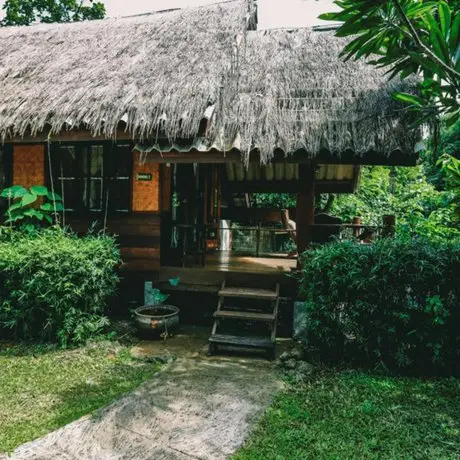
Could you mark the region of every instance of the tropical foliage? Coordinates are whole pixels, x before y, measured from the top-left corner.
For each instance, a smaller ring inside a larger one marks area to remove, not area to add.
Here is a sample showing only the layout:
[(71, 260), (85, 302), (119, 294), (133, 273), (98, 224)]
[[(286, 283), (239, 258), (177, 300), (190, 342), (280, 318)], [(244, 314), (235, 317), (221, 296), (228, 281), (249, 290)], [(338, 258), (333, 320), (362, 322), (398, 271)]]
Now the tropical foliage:
[[(366, 166), (362, 168), (357, 192), (353, 194), (333, 195), (322, 194), (317, 203), (317, 210), (329, 212), (342, 218), (344, 222), (351, 222), (354, 216), (361, 216), (363, 223), (377, 225), (382, 224), (382, 215), (393, 214), (397, 217), (397, 229), (399, 234), (423, 235), (428, 237), (449, 239), (460, 235), (460, 191), (459, 187), (460, 161), (460, 120), (451, 126), (441, 125), (439, 148), (444, 154), (433, 164), (431, 150), (427, 149), (421, 157), (420, 164), (415, 167), (402, 167)], [(255, 205), (263, 207), (295, 207), (296, 200), (294, 194), (281, 194), (268, 193), (257, 194), (254, 200)], [(432, 141), (428, 139), (426, 143), (429, 147)]]
[(398, 235), (424, 236), (434, 239), (449, 239), (460, 235), (460, 231), (454, 206), (458, 202), (459, 196), (455, 190), (437, 190), (432, 184), (427, 181), (423, 166), (411, 167), (399, 167), (393, 168), (378, 166), (376, 167), (364, 167), (361, 176), (361, 183), (357, 192), (353, 194), (337, 196), (332, 206), (332, 214), (337, 215), (349, 223), (354, 216), (361, 216), (363, 221), (368, 224), (381, 225), (383, 215), (392, 214), (397, 217), (397, 231)]
[(352, 361), (397, 371), (408, 370), (424, 373), (436, 372), (460, 373), (460, 338), (458, 332), (458, 323), (460, 319), (460, 287), (458, 281), (460, 270), (460, 242), (429, 242), (422, 239), (399, 239), (385, 238), (371, 245), (365, 245), (352, 242), (336, 242), (305, 253), (302, 273), (301, 290), (306, 299), (309, 328), (308, 345), (318, 350), (322, 358)]
[(7, 218), (5, 223), (19, 223), (31, 226), (38, 222), (48, 222), (50, 225), (60, 212), (64, 210), (61, 196), (44, 186), (38, 185), (33, 186), (28, 189), (18, 185), (13, 186), (6, 188), (0, 193), (0, 197), (7, 199), (9, 205), (5, 215)]
[(102, 234), (78, 237), (57, 227), (44, 229), (21, 231), (0, 226), (0, 327), (1, 335), (8, 335), (16, 339), (37, 340), (56, 342), (65, 347), (71, 344), (81, 344), (103, 332), (109, 323), (105, 313), (108, 298), (115, 293), (118, 279), (115, 269), (120, 263), (120, 252), (113, 238)]
[(460, 90), (460, 1), (405, 0), (336, 0), (335, 3), (343, 9), (338, 12), (325, 14), (319, 17), (328, 20), (343, 22), (335, 34), (339, 36), (354, 36), (341, 54), (348, 59), (371, 58), (370, 63), (379, 67), (386, 67), (391, 77), (398, 76), (405, 78), (414, 75), (423, 75), (419, 94), (396, 93), (393, 97), (409, 104), (411, 108), (421, 112), (422, 116), (421, 120), (431, 120), (438, 114), (444, 115), (448, 123), (453, 124), (460, 116), (459, 100)]
[(84, 1), (78, 0), (6, 0), (3, 6), (5, 13), (4, 19), (0, 22), (0, 26), (25, 25), (29, 25), (35, 22), (53, 23), (56, 22), (70, 22), (95, 19), (102, 19), (105, 15), (105, 7), (103, 3), (98, 1), (89, 0), (90, 5), (84, 5)]

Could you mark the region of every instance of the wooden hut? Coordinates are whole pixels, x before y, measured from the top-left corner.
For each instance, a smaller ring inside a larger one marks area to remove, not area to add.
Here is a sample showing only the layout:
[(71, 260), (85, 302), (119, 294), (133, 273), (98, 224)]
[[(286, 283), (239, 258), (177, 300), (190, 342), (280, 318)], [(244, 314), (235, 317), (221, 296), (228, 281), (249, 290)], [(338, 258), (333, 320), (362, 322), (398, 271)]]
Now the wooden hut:
[[(300, 252), (310, 244), (314, 221), (314, 198), (319, 193), (350, 193), (355, 190), (361, 164), (414, 165), (419, 134), (408, 128), (412, 116), (390, 97), (393, 90), (411, 90), (415, 82), (388, 81), (384, 73), (360, 61), (343, 62), (338, 55), (346, 42), (329, 31), (311, 29), (258, 31), (256, 6), (249, 0), (237, 0), (205, 6), (125, 18), (66, 24), (45, 24), (0, 29), (0, 186), (50, 184), (65, 197), (65, 223), (81, 233), (94, 222), (118, 235), (127, 269), (138, 280), (165, 280), (176, 275), (183, 279), (178, 289), (215, 291), (223, 279), (253, 277), (254, 283), (284, 283), (284, 274), (295, 262), (246, 257), (232, 261), (231, 254), (219, 259), (220, 221), (259, 211), (231, 205), (238, 199), (257, 192), (296, 192), (297, 245)], [(194, 268), (188, 268), (184, 258), (192, 254)]]

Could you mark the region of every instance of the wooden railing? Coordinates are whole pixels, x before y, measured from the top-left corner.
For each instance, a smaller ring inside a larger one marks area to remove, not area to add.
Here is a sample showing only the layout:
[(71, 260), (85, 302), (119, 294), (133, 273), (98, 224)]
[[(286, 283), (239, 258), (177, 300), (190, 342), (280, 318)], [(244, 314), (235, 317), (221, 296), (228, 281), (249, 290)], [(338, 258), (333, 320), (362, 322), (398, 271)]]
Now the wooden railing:
[[(294, 238), (290, 237), (291, 233), (295, 235), (296, 230), (287, 229), (280, 227), (268, 227), (261, 224), (253, 226), (237, 225), (230, 228), (223, 228), (215, 224), (200, 225), (172, 223), (174, 239), (173, 244), (181, 253), (183, 257), (189, 254), (204, 254), (212, 250), (218, 250), (221, 246), (222, 235), (226, 232), (231, 232), (230, 240), (232, 244), (230, 249), (236, 253), (259, 257), (285, 257), (291, 252), (295, 251)], [(382, 226), (368, 225), (360, 223), (330, 224), (312, 224), (312, 243), (322, 244), (335, 238), (342, 240), (353, 240), (369, 244), (382, 237), (394, 235), (394, 219), (387, 219)], [(243, 242), (244, 234), (249, 235), (245, 246)], [(284, 238), (284, 246), (279, 241)], [(291, 251), (289, 249), (289, 241), (291, 241)], [(271, 245), (271, 249), (267, 250), (267, 245)]]

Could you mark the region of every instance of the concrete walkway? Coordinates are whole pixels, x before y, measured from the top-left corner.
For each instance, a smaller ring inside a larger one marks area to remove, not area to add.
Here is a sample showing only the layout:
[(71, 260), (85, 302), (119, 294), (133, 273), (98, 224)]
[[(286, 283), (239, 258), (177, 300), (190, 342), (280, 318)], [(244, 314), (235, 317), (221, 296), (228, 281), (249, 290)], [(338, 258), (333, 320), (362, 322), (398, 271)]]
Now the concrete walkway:
[(274, 395), (282, 387), (273, 364), (262, 360), (229, 358), (223, 359), (188, 358), (182, 357), (137, 390), (92, 416), (87, 416), (37, 440), (19, 447), (10, 458), (17, 460), (135, 460), (226, 459), (240, 447), (248, 436), (252, 426), (271, 401)]

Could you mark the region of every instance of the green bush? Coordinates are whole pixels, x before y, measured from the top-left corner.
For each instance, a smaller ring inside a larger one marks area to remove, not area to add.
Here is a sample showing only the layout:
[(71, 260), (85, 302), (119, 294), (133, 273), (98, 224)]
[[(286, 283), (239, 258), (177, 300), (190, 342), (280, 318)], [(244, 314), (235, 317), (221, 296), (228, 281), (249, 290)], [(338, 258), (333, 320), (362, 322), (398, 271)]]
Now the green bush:
[(119, 250), (113, 238), (103, 235), (89, 235), (82, 238), (58, 228), (27, 231), (12, 230), (3, 227), (0, 232), (0, 328), (19, 339), (59, 342), (63, 347), (73, 344), (80, 344), (100, 333), (109, 324), (104, 312), (108, 297), (114, 294), (118, 281), (118, 277), (115, 270), (120, 261)]
[(309, 320), (308, 342), (310, 346), (318, 350), (322, 358), (337, 360), (363, 360), (373, 366), (380, 365), (391, 370), (402, 370), (426, 373), (439, 372), (455, 373), (460, 371), (460, 245), (459, 241), (447, 243), (412, 240), (383, 239), (372, 245), (364, 245), (351, 242), (335, 242), (305, 253), (300, 290), (306, 299), (306, 307)]

